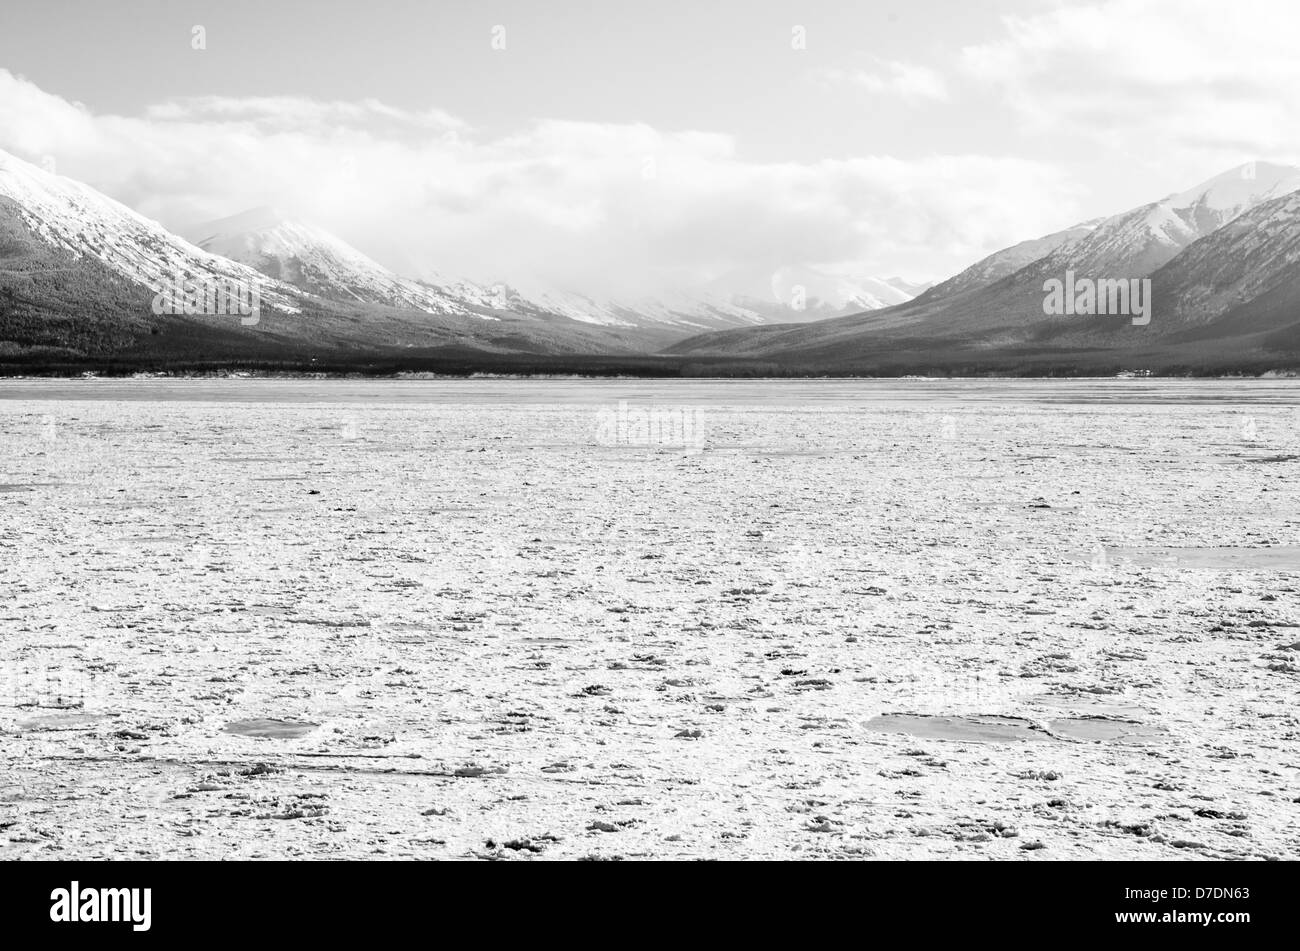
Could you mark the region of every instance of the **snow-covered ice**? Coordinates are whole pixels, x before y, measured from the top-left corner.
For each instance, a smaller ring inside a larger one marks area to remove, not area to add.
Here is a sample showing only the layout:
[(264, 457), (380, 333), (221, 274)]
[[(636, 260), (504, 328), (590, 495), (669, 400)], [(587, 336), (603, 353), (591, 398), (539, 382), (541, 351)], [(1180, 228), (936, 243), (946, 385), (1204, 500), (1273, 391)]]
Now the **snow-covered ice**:
[[(1294, 382), (1062, 381), (1058, 382), (298, 382), (156, 381), (0, 382), (0, 427), (7, 447), (0, 482), (0, 854), (28, 858), (467, 857), (1296, 858), (1300, 673), (1299, 388)], [(619, 404), (705, 418), (700, 445), (596, 438), (600, 414)]]

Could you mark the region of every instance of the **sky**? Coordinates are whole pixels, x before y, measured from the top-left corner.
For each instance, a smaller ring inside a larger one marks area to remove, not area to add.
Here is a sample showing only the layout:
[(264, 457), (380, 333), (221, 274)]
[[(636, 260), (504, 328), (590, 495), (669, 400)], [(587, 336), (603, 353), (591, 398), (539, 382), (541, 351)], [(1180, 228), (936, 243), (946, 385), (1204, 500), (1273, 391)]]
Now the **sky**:
[(1291, 0), (910, 0), (728, 0), (659, 2), (338, 0), (5, 0), (0, 6), (0, 148), (86, 182), (175, 230), (263, 205), (329, 230), (403, 274), (522, 282), (524, 276), (599, 293), (631, 293), (748, 270), (809, 265), (842, 274), (938, 280), (1004, 246), (1161, 198), (1247, 161), (1300, 161), (1300, 5)]

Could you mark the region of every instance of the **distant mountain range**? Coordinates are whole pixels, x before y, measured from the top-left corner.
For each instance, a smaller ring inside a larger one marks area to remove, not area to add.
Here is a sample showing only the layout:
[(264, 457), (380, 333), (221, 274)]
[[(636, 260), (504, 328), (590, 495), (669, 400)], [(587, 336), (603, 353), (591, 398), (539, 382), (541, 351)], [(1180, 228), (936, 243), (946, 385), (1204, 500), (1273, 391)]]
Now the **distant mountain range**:
[(1082, 239), (1100, 224), (1103, 219), (1096, 219), (1040, 238), (1024, 241), (990, 255), (956, 275), (924, 292), (927, 300), (935, 301), (953, 297), (994, 283), (1045, 257), (1063, 246)]
[(282, 218), (274, 209), (264, 207), (185, 230), (184, 236), (194, 245), (210, 253), (241, 263), (316, 297), (347, 304), (374, 304), (438, 315), (485, 315), (492, 310), (491, 294), (469, 284), (419, 282), (402, 278), (327, 232)]
[[(414, 280), (397, 275), (332, 234), (261, 208), (194, 227), (182, 238), (83, 183), (60, 177), (0, 150), (0, 360), (94, 359), (159, 352), (194, 360), (252, 357), (269, 360), (427, 355), (443, 353), (633, 355), (656, 352), (669, 343), (702, 331), (763, 323), (767, 315), (734, 302), (715, 288), (684, 290), (652, 298), (610, 301), (544, 287), (525, 293), (507, 283), (485, 286), (462, 280)], [(247, 327), (223, 314), (155, 313), (154, 297), (163, 286), (233, 284), (255, 289), (263, 312), (255, 326)], [(871, 305), (874, 299), (864, 292), (838, 302), (843, 313)], [(815, 313), (826, 310), (815, 292), (807, 297)], [(785, 316), (778, 300), (767, 311)]]
[[(420, 280), (399, 276), (327, 231), (287, 219), (267, 207), (197, 226), (181, 237), (89, 187), (0, 152), (0, 363), (12, 365), (144, 358), (154, 354), (164, 361), (377, 362), (455, 355), (652, 359), (659, 372), (867, 372), (1084, 370), (1112, 364), (1194, 368), (1238, 362), (1296, 365), (1300, 355), (1300, 168), (1262, 163), (1241, 166), (1185, 191), (1114, 216), (1087, 222), (998, 251), (938, 285), (830, 273), (804, 266), (757, 266), (652, 297), (616, 299), (518, 281), (487, 284), (439, 277)], [(1151, 323), (1140, 327), (1113, 316), (1062, 317), (1044, 312), (1044, 288), (1068, 275), (1105, 281), (1150, 280), (1154, 304)], [(248, 327), (224, 314), (158, 310), (154, 296), (161, 287), (176, 283), (236, 283), (256, 290), (262, 315)]]
[(870, 277), (852, 279), (826, 273), (810, 267), (779, 266), (771, 268), (754, 268), (732, 272), (710, 283), (707, 288), (713, 295), (761, 316), (767, 322), (806, 323), (905, 303), (916, 296), (901, 279), (882, 279)]
[(684, 288), (654, 296), (611, 298), (508, 280), (485, 285), (444, 279), (418, 281), (401, 278), (328, 232), (284, 219), (272, 209), (262, 208), (186, 230), (185, 237), (202, 249), (248, 265), (269, 276), (291, 284), (315, 296), (344, 303), (363, 302), (439, 314), (501, 311), (541, 318), (563, 317), (583, 323), (624, 327), (673, 327), (686, 332), (780, 321), (805, 322), (898, 304), (912, 299), (918, 293), (901, 280), (836, 278), (809, 268), (776, 267), (737, 272), (695, 288)]
[[(401, 280), (334, 239), (255, 215), (241, 228), (209, 229), (204, 238), (242, 260), (206, 251), (89, 187), (0, 152), (0, 362), (28, 365), (121, 360), (135, 363), (152, 355), (169, 364), (245, 361), (299, 365), (315, 361), (348, 362), (443, 354), (540, 354), (634, 355), (653, 350), (683, 334), (592, 327), (560, 318), (541, 320), (497, 311), (471, 296)], [(251, 327), (230, 316), (206, 313), (156, 313), (155, 294), (178, 283), (201, 286), (238, 284), (258, 291), (261, 318)], [(263, 255), (242, 242), (244, 231), (264, 237)], [(255, 261), (265, 272), (242, 261)]]
[[(1293, 366), (1300, 361), (1297, 258), (1300, 235), (1300, 168), (1253, 162), (1228, 171), (1193, 188), (1138, 208), (1001, 250), (905, 303), (867, 313), (805, 325), (775, 325), (705, 334), (671, 346), (670, 352), (681, 357), (775, 361), (785, 368), (827, 372), (880, 371), (927, 367), (936, 369), (1049, 367), (1056, 370), (1114, 364), (1192, 369), (1232, 364)], [(1152, 322), (1140, 328), (1114, 316), (1057, 317), (1044, 312), (1045, 285), (1068, 275), (1111, 281), (1152, 280)]]

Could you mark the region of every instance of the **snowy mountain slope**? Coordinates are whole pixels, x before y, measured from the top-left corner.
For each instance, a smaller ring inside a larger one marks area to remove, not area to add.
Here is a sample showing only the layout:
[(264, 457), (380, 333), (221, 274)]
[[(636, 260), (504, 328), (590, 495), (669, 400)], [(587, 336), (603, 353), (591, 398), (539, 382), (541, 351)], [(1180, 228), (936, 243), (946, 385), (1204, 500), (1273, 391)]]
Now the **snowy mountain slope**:
[[(665, 331), (679, 336), (723, 326), (749, 325), (762, 318), (722, 301), (687, 293), (627, 301), (598, 301), (582, 295), (549, 291), (531, 300), (503, 286), (485, 288), (468, 281), (446, 283), (440, 286), (399, 277), (329, 233), (287, 221), (263, 208), (191, 231), (203, 248), (175, 236), (159, 225), (82, 183), (51, 174), (8, 153), (0, 152), (0, 194), (16, 224), (39, 244), (68, 257), (61, 265), (74, 267), (79, 259), (94, 259), (130, 283), (154, 293), (179, 281), (237, 281), (259, 290), (262, 307), (292, 315), (330, 300), (345, 306), (381, 305), (404, 311), (491, 323), (508, 316), (547, 324), (536, 332), (548, 347), (573, 336), (561, 326), (568, 321), (620, 330), (616, 343), (622, 353), (632, 338), (620, 331), (650, 330), (648, 341), (663, 341)], [(594, 350), (590, 335), (578, 335), (583, 352)], [(527, 337), (534, 332), (525, 329), (512, 331)]]
[(934, 286), (938, 282), (932, 281), (912, 282), (899, 277), (884, 278), (885, 283), (914, 299)]
[(263, 306), (285, 313), (298, 313), (302, 305), (297, 289), (273, 280), (250, 268), (217, 255), (200, 250), (149, 219), (80, 182), (54, 175), (0, 150), (0, 197), (9, 199), (20, 221), (42, 242), (69, 255), (73, 261), (89, 256), (130, 281), (156, 292), (181, 281), (239, 282), (257, 290)]
[(797, 282), (789, 274), (768, 275), (767, 286), (746, 301), (739, 293), (728, 296), (711, 287), (668, 290), (656, 295), (635, 297), (600, 297), (536, 283), (506, 281), (484, 286), (471, 282), (428, 278), (420, 281), (401, 277), (328, 232), (283, 218), (271, 208), (261, 208), (187, 229), (186, 236), (200, 248), (246, 265), (316, 296), (345, 303), (362, 302), (423, 311), (432, 314), (489, 317), (494, 312), (547, 321), (562, 318), (588, 324), (613, 327), (679, 328), (684, 332), (757, 324), (772, 318), (809, 319), (872, 308), (908, 298), (906, 294), (881, 281), (868, 292), (848, 282), (834, 283), (826, 276), (817, 276), (818, 291), (829, 285), (836, 303), (828, 308), (818, 296), (805, 314), (784, 306), (776, 295)]
[(992, 284), (952, 298), (935, 300), (936, 295), (924, 295), (902, 314), (889, 313), (895, 320), (890, 332), (908, 333), (923, 337), (984, 335), (987, 340), (999, 339), (992, 333), (1040, 327), (1054, 333), (1060, 320), (1043, 314), (1044, 283), (1051, 279), (1064, 280), (1070, 270), (1078, 277), (1097, 279), (1131, 279), (1147, 277), (1202, 238), (1218, 230), (1252, 208), (1300, 188), (1300, 168), (1264, 163), (1251, 163), (1227, 171), (1188, 190), (1100, 221), (1077, 239), (1060, 244), (1055, 250)]
[(1300, 167), (1262, 162), (1250, 162), (1221, 174), (1194, 188), (1166, 199), (1165, 204), (1202, 235), (1209, 234), (1256, 206), (1300, 189)]
[(1259, 204), (1300, 188), (1300, 168), (1259, 162), (1239, 166), (1183, 192), (1100, 221), (1086, 236), (1064, 245), (1039, 261), (1031, 279), (1044, 272), (1063, 272), (1068, 268), (1095, 278), (1131, 278), (1149, 275), (1193, 242), (1209, 234)]
[[(1191, 326), (1204, 325), (1253, 300), (1291, 284), (1300, 284), (1300, 190), (1258, 205), (1201, 240), (1195, 242), (1152, 276), (1157, 318), (1152, 325), (1160, 332), (1177, 332)], [(1300, 313), (1281, 315), (1286, 320), (1300, 320)]]
[(490, 300), (496, 309), (541, 320), (562, 318), (599, 326), (672, 330), (684, 334), (722, 328), (759, 324), (765, 320), (761, 314), (723, 299), (706, 288), (669, 289), (658, 294), (632, 297), (604, 297), (559, 288), (534, 281), (527, 281), (521, 286), (514, 283), (498, 283), (490, 286)]
[(1086, 237), (1103, 219), (1095, 219), (1052, 234), (1018, 243), (987, 256), (958, 274), (938, 284), (918, 296), (928, 301), (936, 301), (989, 285), (1044, 257), (1063, 246)]
[(260, 208), (186, 229), (186, 237), (202, 249), (246, 265), (316, 296), (345, 303), (362, 302), (439, 314), (486, 317), (502, 312), (545, 321), (564, 318), (582, 323), (613, 327), (675, 328), (688, 332), (778, 322), (805, 322), (890, 306), (910, 300), (913, 295), (896, 283), (871, 277), (845, 278), (802, 267), (741, 270), (704, 286), (667, 289), (657, 294), (631, 297), (604, 297), (513, 278), (489, 285), (450, 280), (427, 272), (423, 281), (402, 277), (323, 230), (285, 219), (271, 208)]
[(658, 331), (679, 329), (679, 334), (751, 322), (755, 316), (739, 309), (718, 306), (691, 296), (629, 299), (605, 298), (557, 288), (531, 281), (522, 288), (512, 283), (498, 282), (481, 288), (483, 305), (496, 311), (542, 322), (565, 320), (598, 327), (617, 328), (645, 328)]
[(19, 205), (8, 197), (0, 196), (0, 357), (7, 360), (23, 354), (42, 355), (51, 360), (74, 358), (96, 352), (117, 350), (129, 345), (136, 337), (151, 332), (153, 291), (126, 279), (89, 254), (75, 257), (71, 252), (48, 244), (31, 231)]
[(787, 267), (738, 271), (705, 284), (667, 289), (653, 295), (602, 297), (534, 282), (493, 284), (495, 306), (516, 313), (544, 318), (560, 316), (579, 321), (609, 326), (673, 328), (688, 332), (753, 326), (777, 322), (807, 322), (884, 307), (909, 300), (913, 296), (898, 285), (906, 282), (834, 276), (808, 268)]
[(444, 286), (402, 278), (330, 233), (310, 226), (286, 220), (270, 208), (263, 207), (187, 229), (186, 237), (203, 250), (246, 265), (268, 276), (294, 286), (317, 297), (347, 303), (367, 303), (420, 311), (430, 314), (472, 316), (494, 320), (485, 311), (491, 307), (490, 293), (467, 282)]
[(1059, 332), (1059, 319), (1043, 315), (1044, 284), (1051, 279), (1064, 280), (1071, 270), (1078, 278), (1131, 280), (1147, 277), (1201, 239), (1217, 231), (1254, 207), (1300, 188), (1300, 168), (1264, 163), (1251, 163), (1227, 171), (1181, 193), (1102, 220), (1081, 237), (1068, 242), (1003, 279), (964, 297), (953, 298), (947, 306), (921, 313), (908, 323), (907, 329), (923, 336), (988, 334), (995, 329), (1040, 328), (1048, 332)]
[[(821, 360), (882, 351), (900, 341), (916, 351), (961, 345), (982, 353), (1021, 346), (1132, 346), (1163, 334), (1162, 319), (1172, 328), (1177, 322), (1163, 317), (1162, 294), (1180, 296), (1184, 320), (1205, 320), (1225, 311), (1230, 300), (1239, 302), (1267, 289), (1274, 273), (1280, 281), (1293, 251), (1288, 224), (1291, 193), (1300, 187), (1300, 168), (1260, 163), (1235, 168), (1186, 191), (1104, 220), (1079, 237), (1059, 244), (1052, 252), (997, 280), (946, 296), (939, 287), (909, 303), (879, 311), (793, 328), (758, 328), (705, 335), (673, 346), (672, 353), (741, 355), (749, 357)], [(1165, 265), (1153, 281), (1155, 316), (1149, 329), (1132, 328), (1127, 320), (1104, 319), (1089, 325), (1043, 314), (1044, 282), (1051, 278), (1063, 278), (1070, 269), (1082, 278), (1117, 279), (1145, 277)], [(1272, 311), (1258, 309), (1253, 320), (1267, 326)], [(1278, 301), (1292, 300), (1281, 292)]]
[[(206, 252), (86, 185), (48, 173), (7, 153), (0, 152), (0, 360), (90, 360), (121, 356), (190, 363), (227, 360), (286, 361), (390, 359), (408, 354), (479, 353), (542, 355), (571, 354), (629, 354), (653, 351), (683, 334), (653, 330), (593, 327), (556, 317), (547, 323), (504, 315), (488, 320), (473, 312), (431, 315), (422, 311), (359, 302), (341, 303), (320, 298), (224, 257)], [(260, 312), (253, 321), (219, 308), (184, 314), (186, 308), (155, 310), (156, 293), (179, 282), (186, 287), (242, 285), (259, 293)]]
[(913, 295), (888, 281), (872, 277), (849, 277), (827, 273), (807, 266), (784, 266), (773, 269), (755, 268), (733, 271), (708, 283), (705, 293), (757, 315), (756, 323), (804, 323), (897, 305), (912, 299)]
[[(1249, 337), (1300, 338), (1300, 169), (1263, 163), (1236, 168), (1189, 190), (1127, 212), (1003, 250), (914, 299), (906, 282), (800, 267), (745, 269), (703, 285), (635, 298), (612, 298), (553, 288), (403, 278), (324, 231), (286, 221), (263, 208), (192, 231), (200, 249), (97, 191), (0, 152), (0, 353), (110, 354), (142, 346), (162, 334), (199, 359), (214, 344), (231, 354), (279, 360), (284, 354), (386, 355), (422, 352), (603, 355), (665, 352), (790, 359), (830, 367), (902, 346), (911, 354), (958, 350), (982, 353), (1133, 346), (1136, 333), (1128, 321), (1070, 322), (1043, 313), (1043, 282), (1069, 271), (1098, 278), (1144, 277), (1154, 268), (1155, 320), (1141, 337), (1175, 346)], [(227, 316), (157, 315), (150, 307), (153, 291), (180, 280), (237, 282), (257, 288), (264, 312), (279, 316), (247, 329)]]
[(627, 301), (611, 301), (611, 310), (627, 319), (644, 319), (688, 330), (704, 330), (719, 327), (747, 326), (763, 322), (763, 316), (750, 307), (725, 299), (705, 288), (688, 288), (663, 291), (658, 295)]

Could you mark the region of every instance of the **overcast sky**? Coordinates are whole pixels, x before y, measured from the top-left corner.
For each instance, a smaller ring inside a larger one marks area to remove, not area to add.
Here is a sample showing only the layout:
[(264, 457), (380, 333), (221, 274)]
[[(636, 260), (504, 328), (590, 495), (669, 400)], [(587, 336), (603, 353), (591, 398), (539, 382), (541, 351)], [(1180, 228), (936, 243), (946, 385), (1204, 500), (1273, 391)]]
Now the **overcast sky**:
[(1047, 0), (801, 0), (606, 2), (237, 0), (4, 0), (0, 7), (0, 147), (29, 159), (53, 158), (59, 172), (88, 182), (174, 229), (264, 204), (327, 228), (398, 270), (497, 280), (526, 275), (616, 291), (743, 268), (810, 265), (879, 276), (942, 278), (1001, 246), (1162, 197), (1247, 160), (1300, 160), (1300, 5), (1291, 0), (1110, 0), (1061, 4)]

